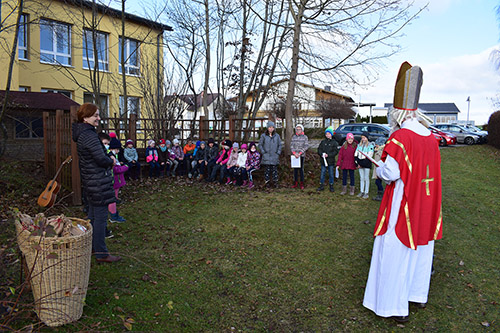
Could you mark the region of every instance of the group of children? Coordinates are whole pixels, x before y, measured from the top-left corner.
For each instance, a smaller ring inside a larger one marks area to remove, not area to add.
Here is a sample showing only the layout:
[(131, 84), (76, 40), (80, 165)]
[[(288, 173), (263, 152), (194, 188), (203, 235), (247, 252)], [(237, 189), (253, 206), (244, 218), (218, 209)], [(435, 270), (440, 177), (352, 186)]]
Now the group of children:
[[(258, 147), (255, 142), (240, 145), (227, 139), (221, 142), (220, 149), (213, 138), (195, 143), (189, 138), (183, 148), (177, 138), (172, 141), (161, 139), (157, 148), (155, 140), (149, 140), (145, 153), (145, 159), (149, 166), (149, 177), (167, 177), (179, 175), (199, 180), (203, 178), (208, 182), (219, 181), (220, 184), (231, 184), (253, 188), (254, 184), (252, 173), (260, 168), (262, 164), (266, 186), (278, 185), (278, 168), (282, 145), (280, 136), (276, 133), (273, 122), (269, 121), (266, 132), (261, 136)], [(385, 142), (385, 138), (380, 138), (375, 142), (369, 142), (369, 133), (362, 133), (360, 143), (355, 141), (352, 133), (348, 134), (345, 142), (340, 148), (338, 143), (333, 137), (334, 128), (330, 126), (325, 131), (325, 137), (319, 145), (317, 152), (320, 157), (320, 184), (317, 191), (324, 191), (327, 171), (329, 178), (329, 190), (334, 193), (334, 171), (338, 176), (340, 168), (342, 172), (342, 188), (341, 195), (347, 194), (347, 178), (350, 182), (350, 195), (354, 195), (354, 171), (358, 168), (360, 177), (360, 190), (358, 197), (368, 199), (370, 179), (375, 179), (378, 191), (374, 200), (381, 200), (383, 192), (382, 182), (377, 178), (374, 170), (371, 178), (370, 173), (372, 163), (370, 159), (380, 160)], [(120, 163), (113, 168), (115, 176), (115, 192), (118, 199), (118, 189), (126, 184), (124, 174), (133, 179), (139, 178), (141, 169), (137, 151), (132, 140), (127, 140), (123, 152), (116, 135), (106, 142), (107, 134), (101, 133), (103, 142), (116, 157)], [(308, 140), (302, 125), (297, 125), (291, 141), (292, 156), (301, 161), (294, 169), (294, 183), (291, 188), (304, 188), (304, 174), (305, 154), (309, 147)], [(120, 222), (124, 221), (114, 206), (110, 208), (111, 220)]]
[[(358, 197), (365, 199), (369, 199), (370, 173), (373, 162), (369, 159), (373, 159), (375, 162), (380, 161), (385, 144), (385, 138), (381, 137), (374, 142), (369, 142), (369, 133), (364, 131), (361, 135), (361, 143), (356, 142), (352, 133), (347, 133), (346, 140), (340, 149), (338, 160), (336, 165), (337, 169), (342, 169), (342, 190), (341, 195), (347, 194), (347, 178), (349, 174), (350, 186), (349, 194), (353, 196), (355, 191), (354, 182), (354, 171), (358, 168), (360, 177), (360, 190)], [(384, 189), (381, 180), (378, 178), (374, 169), (371, 179), (375, 179), (378, 192), (374, 200), (381, 201)]]

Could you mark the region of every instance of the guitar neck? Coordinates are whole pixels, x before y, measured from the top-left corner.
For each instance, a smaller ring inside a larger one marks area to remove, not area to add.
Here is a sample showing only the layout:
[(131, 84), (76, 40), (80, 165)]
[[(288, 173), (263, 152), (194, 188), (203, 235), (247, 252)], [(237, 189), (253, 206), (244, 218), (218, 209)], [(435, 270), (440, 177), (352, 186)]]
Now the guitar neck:
[(55, 175), (53, 179), (52, 178), (52, 182), (56, 181), (56, 180), (58, 177), (61, 171), (63, 166), (68, 163), (71, 162), (72, 158), (71, 156), (68, 156), (62, 163), (59, 167), (58, 170)]

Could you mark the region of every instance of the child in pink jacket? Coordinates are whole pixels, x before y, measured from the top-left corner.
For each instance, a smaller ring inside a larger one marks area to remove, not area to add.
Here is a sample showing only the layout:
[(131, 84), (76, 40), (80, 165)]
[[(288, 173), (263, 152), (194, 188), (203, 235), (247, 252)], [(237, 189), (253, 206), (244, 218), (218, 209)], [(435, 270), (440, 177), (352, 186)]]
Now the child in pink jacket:
[(347, 174), (349, 171), (350, 183), (350, 195), (354, 195), (355, 188), (354, 185), (354, 172), (357, 168), (354, 156), (357, 148), (357, 144), (352, 133), (348, 133), (345, 141), (339, 151), (338, 158), (336, 166), (337, 170), (342, 168), (342, 186), (343, 184), (341, 195), (345, 195), (347, 192)]
[(226, 165), (229, 159), (230, 154), (230, 150), (232, 146), (232, 141), (227, 139), (222, 142), (222, 147), (221, 151), (220, 151), (213, 169), (208, 181), (210, 182), (215, 181), (217, 174), (218, 170), (219, 172), (219, 180), (220, 184), (223, 184), (223, 178), (225, 173)]

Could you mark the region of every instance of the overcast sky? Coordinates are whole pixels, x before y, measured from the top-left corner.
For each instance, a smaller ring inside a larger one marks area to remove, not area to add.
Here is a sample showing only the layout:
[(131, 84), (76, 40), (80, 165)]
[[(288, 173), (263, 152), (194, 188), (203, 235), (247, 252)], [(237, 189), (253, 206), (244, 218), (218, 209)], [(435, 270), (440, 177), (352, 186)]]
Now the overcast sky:
[[(376, 103), (379, 108), (385, 103), (392, 103), (395, 80), (401, 63), (407, 60), (410, 64), (420, 66), (425, 74), (420, 97), (421, 103), (454, 102), (460, 110), (459, 119), (463, 120), (467, 119), (468, 104), (466, 100), (470, 95), (470, 120), (474, 120), (480, 125), (487, 122), (491, 113), (496, 111), (491, 101), (500, 91), (500, 73), (496, 72), (490, 58), (491, 51), (499, 46), (499, 22), (496, 16), (496, 7), (500, 1), (488, 0), (431, 0), (428, 9), (422, 13), (418, 19), (404, 30), (405, 36), (398, 41), (406, 49), (386, 62), (386, 70), (380, 73), (380, 78), (374, 86), (365, 90), (359, 89), (352, 96), (356, 101)], [(361, 114), (367, 114), (367, 110), (362, 110)], [(418, 1), (422, 4), (427, 1)]]

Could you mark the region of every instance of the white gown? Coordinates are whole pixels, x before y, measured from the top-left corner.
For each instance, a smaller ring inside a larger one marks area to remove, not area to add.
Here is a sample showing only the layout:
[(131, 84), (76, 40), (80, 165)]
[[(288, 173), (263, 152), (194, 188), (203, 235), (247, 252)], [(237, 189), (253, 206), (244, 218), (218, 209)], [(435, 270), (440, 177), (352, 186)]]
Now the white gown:
[[(363, 303), (365, 307), (373, 311), (379, 316), (385, 317), (396, 316), (407, 316), (409, 312), (409, 301), (421, 303), (427, 302), (430, 283), (434, 245), (434, 241), (430, 241), (426, 246), (417, 246), (417, 250), (413, 250), (402, 244), (395, 234), (395, 227), (403, 195), (404, 183), (400, 178), (398, 162), (388, 155), (385, 163), (380, 162), (380, 167), (376, 168), (377, 175), (388, 183), (395, 181), (395, 187), (387, 232), (380, 236), (375, 237), (370, 268)], [(401, 127), (411, 130), (420, 135), (430, 135), (430, 131), (416, 120), (412, 119), (404, 122)]]

